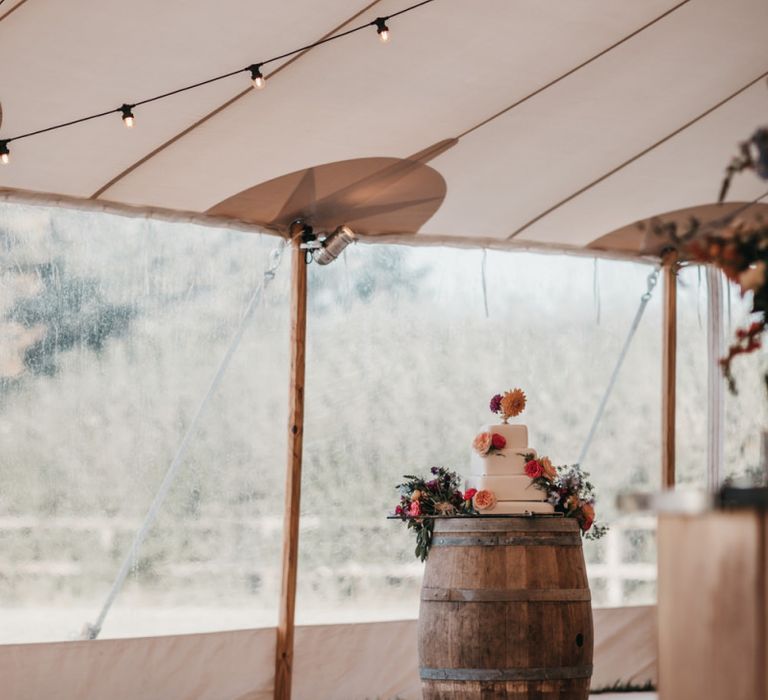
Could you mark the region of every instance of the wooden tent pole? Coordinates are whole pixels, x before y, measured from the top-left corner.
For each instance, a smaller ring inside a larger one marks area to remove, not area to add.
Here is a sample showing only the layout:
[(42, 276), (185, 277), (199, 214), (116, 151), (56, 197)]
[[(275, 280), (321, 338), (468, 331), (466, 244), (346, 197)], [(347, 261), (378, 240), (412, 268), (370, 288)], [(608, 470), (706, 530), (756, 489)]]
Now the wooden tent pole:
[(676, 439), (675, 431), (676, 425), (676, 365), (677, 343), (677, 281), (678, 265), (676, 252), (671, 252), (664, 258), (663, 265), (664, 293), (663, 324), (662, 397), (662, 489), (674, 488), (676, 477), (676, 463), (675, 459)]
[(274, 695), (275, 700), (290, 700), (293, 666), (294, 626), (298, 556), (303, 434), (304, 407), (307, 290), (307, 265), (304, 259), (304, 252), (300, 248), (301, 237), (295, 237), (292, 249), (291, 278), (292, 293), (291, 326), (291, 356), (287, 467), (286, 473), (281, 592), (276, 644), (275, 678)]

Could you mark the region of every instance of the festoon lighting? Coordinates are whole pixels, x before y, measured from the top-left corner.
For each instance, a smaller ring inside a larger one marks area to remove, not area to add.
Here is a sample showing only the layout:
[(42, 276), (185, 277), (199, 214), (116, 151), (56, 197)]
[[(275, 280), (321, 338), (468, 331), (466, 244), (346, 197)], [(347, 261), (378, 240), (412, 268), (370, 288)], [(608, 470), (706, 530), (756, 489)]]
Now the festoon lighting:
[(0, 140), (0, 162), (7, 165), (10, 161), (9, 143), (57, 130), (117, 113), (127, 128), (133, 128), (136, 122), (134, 110), (139, 107), (231, 77), (247, 71), (254, 89), (263, 89), (266, 84), (266, 78), (263, 72), (263, 67), (268, 64), (297, 54), (327, 43), (341, 39), (370, 27), (375, 27), (379, 40), (383, 43), (388, 43), (390, 39), (390, 30), (386, 21), (435, 1), (433, 0), (424, 0), (392, 14), (382, 17), (340, 33), (292, 50), (260, 62), (254, 63), (242, 68), (188, 85), (130, 104), (124, 103), (120, 107), (93, 114)]

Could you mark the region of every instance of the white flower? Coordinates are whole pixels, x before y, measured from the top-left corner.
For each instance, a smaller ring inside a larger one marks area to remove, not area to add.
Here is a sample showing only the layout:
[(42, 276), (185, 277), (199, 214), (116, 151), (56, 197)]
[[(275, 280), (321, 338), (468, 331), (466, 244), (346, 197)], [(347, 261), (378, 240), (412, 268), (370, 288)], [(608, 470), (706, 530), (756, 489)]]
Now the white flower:
[(738, 281), (743, 295), (746, 291), (753, 291), (763, 286), (766, 280), (766, 263), (763, 261), (759, 261), (739, 275)]

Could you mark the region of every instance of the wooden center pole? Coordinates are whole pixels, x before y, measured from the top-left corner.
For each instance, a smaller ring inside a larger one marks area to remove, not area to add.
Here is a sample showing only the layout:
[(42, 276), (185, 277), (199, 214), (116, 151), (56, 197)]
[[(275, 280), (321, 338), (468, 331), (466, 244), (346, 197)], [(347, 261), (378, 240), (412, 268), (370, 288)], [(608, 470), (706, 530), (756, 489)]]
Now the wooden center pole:
[(674, 488), (676, 477), (676, 463), (675, 459), (676, 439), (675, 433), (676, 423), (676, 365), (677, 343), (677, 276), (678, 270), (677, 253), (673, 251), (665, 256), (663, 263), (664, 298), (663, 317), (662, 400), (662, 489)]
[(291, 358), (287, 465), (286, 474), (281, 593), (276, 644), (275, 679), (274, 700), (290, 700), (292, 683), (295, 609), (298, 557), (304, 408), (306, 327), (307, 291), (307, 265), (304, 259), (304, 252), (300, 248), (300, 237), (295, 237), (292, 247), (291, 278), (292, 291), (291, 328)]

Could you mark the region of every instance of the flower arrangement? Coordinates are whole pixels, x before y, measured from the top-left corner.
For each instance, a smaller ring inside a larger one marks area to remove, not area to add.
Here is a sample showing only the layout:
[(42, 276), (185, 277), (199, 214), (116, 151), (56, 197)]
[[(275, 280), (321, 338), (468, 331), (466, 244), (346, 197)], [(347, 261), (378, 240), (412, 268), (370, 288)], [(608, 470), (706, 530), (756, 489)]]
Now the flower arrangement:
[[(753, 352), (761, 347), (761, 337), (768, 322), (768, 224), (760, 220), (748, 223), (727, 217), (721, 221), (709, 223), (705, 227), (694, 217), (682, 232), (675, 222), (651, 221), (651, 229), (653, 233), (666, 239), (668, 245), (701, 263), (716, 265), (732, 281), (739, 285), (743, 297), (748, 292), (753, 292), (753, 312), (761, 315), (750, 326), (737, 330), (735, 340), (720, 363), (731, 393), (737, 394), (731, 364), (736, 356)], [(751, 137), (739, 144), (739, 154), (729, 162), (719, 195), (719, 202), (723, 202), (728, 192), (733, 176), (746, 170), (752, 170), (760, 178), (768, 181), (768, 125), (756, 130)], [(763, 376), (768, 389), (768, 375)]]
[(503, 435), (497, 433), (485, 432), (481, 432), (473, 439), (473, 449), (482, 456), (500, 452), (506, 445), (506, 440)]
[(729, 189), (733, 175), (746, 170), (753, 170), (760, 178), (768, 180), (768, 127), (759, 127), (749, 139), (739, 144), (739, 155), (733, 158), (726, 169), (726, 174), (721, 187), (719, 201), (723, 201)]
[(738, 284), (742, 295), (753, 292), (752, 311), (760, 317), (747, 327), (738, 329), (725, 357), (720, 360), (721, 367), (731, 392), (736, 393), (736, 385), (732, 370), (732, 362), (737, 356), (750, 353), (762, 347), (761, 337), (768, 322), (768, 224), (763, 222), (749, 223), (734, 221), (720, 231), (708, 233), (697, 220), (692, 220), (686, 231), (680, 233), (674, 223), (668, 224), (654, 223), (654, 233), (665, 236), (675, 248), (682, 251), (697, 262), (714, 265), (721, 269), (728, 279)]
[(535, 486), (547, 494), (547, 501), (554, 506), (556, 512), (563, 513), (564, 516), (576, 518), (586, 539), (596, 540), (603, 536), (608, 530), (607, 526), (595, 523), (595, 490), (587, 472), (582, 471), (579, 465), (559, 466), (555, 467), (547, 457), (536, 458), (533, 453), (524, 454), (525, 464), (525, 473), (532, 479)]
[(519, 387), (501, 394), (497, 394), (492, 397), (490, 401), (490, 409), (492, 413), (500, 415), (506, 424), (510, 417), (516, 417), (524, 411), (526, 404), (526, 397), (524, 392)]
[(477, 515), (473, 500), (478, 492), (472, 488), (463, 493), (460, 488), (460, 478), (457, 474), (442, 467), (431, 467), (432, 479), (427, 479), (411, 475), (404, 475), (406, 481), (396, 487), (400, 494), (400, 502), (395, 508), (395, 515), (407, 522), (407, 528), (415, 530), (417, 542), (415, 554), (421, 561), (425, 560), (431, 546), (434, 522), (433, 518), (437, 516), (462, 515)]

